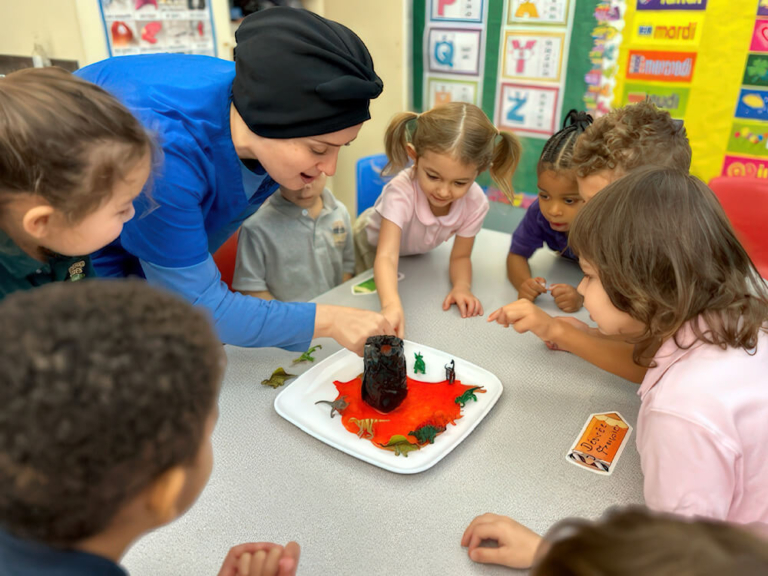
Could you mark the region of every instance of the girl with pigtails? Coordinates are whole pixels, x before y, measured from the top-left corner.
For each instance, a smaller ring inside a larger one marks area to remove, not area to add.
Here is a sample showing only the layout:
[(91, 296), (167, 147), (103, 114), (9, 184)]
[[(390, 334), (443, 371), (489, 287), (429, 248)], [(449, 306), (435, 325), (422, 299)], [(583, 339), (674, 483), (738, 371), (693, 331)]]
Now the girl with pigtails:
[(482, 305), (471, 291), (472, 271), (470, 258), (475, 238), (489, 209), (488, 200), (475, 180), (480, 173), (488, 169), (493, 180), (502, 192), (511, 200), (512, 192), (511, 180), (521, 155), (521, 144), (512, 133), (498, 131), (480, 108), (471, 104), (457, 102), (443, 105), (421, 114), (402, 112), (392, 119), (385, 135), (386, 151), (389, 161), (383, 173), (396, 175), (385, 187), (374, 206), (361, 214), (354, 226), (358, 273), (372, 266), (383, 314), (400, 338), (404, 336), (404, 314), (397, 287), (399, 256), (426, 253), (455, 236), (449, 264), (449, 271), (452, 288), (443, 301), (444, 311), (456, 304), (463, 318), (483, 315)]

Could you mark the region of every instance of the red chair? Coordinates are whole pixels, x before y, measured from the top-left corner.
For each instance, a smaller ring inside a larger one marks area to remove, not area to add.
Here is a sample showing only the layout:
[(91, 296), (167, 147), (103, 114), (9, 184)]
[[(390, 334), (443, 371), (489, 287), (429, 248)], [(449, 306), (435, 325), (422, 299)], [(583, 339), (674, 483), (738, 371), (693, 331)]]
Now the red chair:
[(232, 289), (232, 284), (236, 263), (239, 229), (213, 254), (214, 261), (219, 269), (221, 276), (221, 280), (226, 283), (230, 290)]
[(768, 194), (768, 182), (762, 179), (742, 177), (718, 177), (710, 180), (709, 185), (719, 200), (724, 209), (740, 240), (758, 269), (763, 278), (768, 278)]

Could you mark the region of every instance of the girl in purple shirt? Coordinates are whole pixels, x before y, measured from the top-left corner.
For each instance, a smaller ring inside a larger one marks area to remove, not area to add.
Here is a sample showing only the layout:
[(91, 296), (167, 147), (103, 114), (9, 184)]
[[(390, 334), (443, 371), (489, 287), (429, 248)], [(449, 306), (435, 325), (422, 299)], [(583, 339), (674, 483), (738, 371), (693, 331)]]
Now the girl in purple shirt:
[(574, 287), (566, 284), (555, 284), (548, 288), (544, 278), (532, 276), (528, 261), (535, 251), (545, 244), (567, 258), (577, 260), (568, 247), (568, 231), (573, 220), (583, 204), (579, 194), (576, 176), (571, 160), (576, 140), (592, 122), (592, 116), (572, 109), (566, 117), (563, 129), (551, 137), (545, 145), (538, 164), (538, 198), (527, 210), (523, 219), (514, 233), (507, 260), (508, 277), (518, 292), (519, 297), (534, 301), (539, 295), (550, 291), (558, 307), (565, 312), (575, 312), (581, 308), (582, 299)]

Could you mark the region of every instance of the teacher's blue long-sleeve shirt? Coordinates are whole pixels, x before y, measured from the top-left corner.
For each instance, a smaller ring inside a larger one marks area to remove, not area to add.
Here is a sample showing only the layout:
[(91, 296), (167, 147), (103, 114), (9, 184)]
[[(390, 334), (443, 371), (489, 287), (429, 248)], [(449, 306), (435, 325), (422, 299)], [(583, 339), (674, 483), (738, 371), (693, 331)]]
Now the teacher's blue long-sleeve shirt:
[(223, 282), (211, 255), (279, 186), (260, 166), (245, 168), (235, 151), (230, 132), (231, 88), (235, 73), (234, 63), (204, 56), (163, 54), (111, 58), (81, 69), (75, 74), (106, 89), (127, 106), (156, 138), (162, 152), (144, 193), (135, 202), (137, 213), (116, 241), (93, 255), (94, 268), (102, 276), (141, 275), (152, 283), (177, 292), (195, 305), (208, 309), (223, 342), (246, 347), (276, 346), (295, 351), (307, 350), (314, 331), (315, 304), (267, 301), (231, 292)]

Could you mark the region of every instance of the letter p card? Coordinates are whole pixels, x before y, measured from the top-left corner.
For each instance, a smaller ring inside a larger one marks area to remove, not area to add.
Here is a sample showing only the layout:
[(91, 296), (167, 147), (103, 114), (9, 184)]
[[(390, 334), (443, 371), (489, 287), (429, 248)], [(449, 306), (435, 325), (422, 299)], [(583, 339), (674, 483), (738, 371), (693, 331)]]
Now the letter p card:
[(598, 474), (607, 476), (612, 474), (623, 451), (631, 435), (632, 428), (618, 412), (591, 414), (573, 446), (566, 455), (566, 461)]

